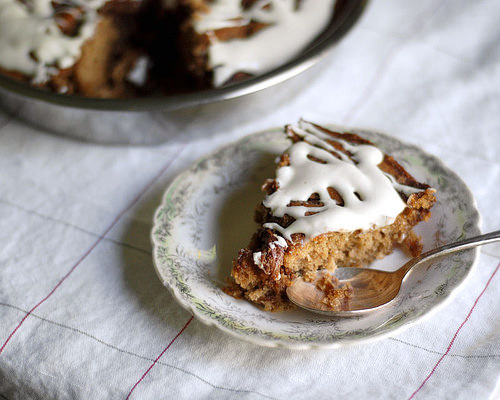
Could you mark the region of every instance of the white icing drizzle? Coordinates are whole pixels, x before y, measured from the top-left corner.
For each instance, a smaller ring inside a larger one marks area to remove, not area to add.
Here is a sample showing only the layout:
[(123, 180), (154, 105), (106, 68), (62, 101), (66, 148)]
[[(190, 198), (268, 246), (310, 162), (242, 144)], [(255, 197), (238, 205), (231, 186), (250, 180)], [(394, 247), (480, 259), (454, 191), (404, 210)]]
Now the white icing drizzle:
[[(269, 248), (273, 250), (277, 246), (285, 248), (288, 247), (286, 240), (281, 236), (277, 235), (274, 235), (275, 239), (274, 241), (269, 243)], [(261, 269), (265, 269), (262, 260), (262, 252), (258, 251), (260, 252), (254, 252), (253, 255), (253, 261), (256, 266)], [(281, 277), (280, 273), (277, 279), (279, 280)]]
[[(193, 26), (198, 33), (208, 33), (211, 41), (208, 54), (209, 64), (214, 70), (214, 86), (221, 86), (237, 72), (241, 71), (257, 75), (267, 72), (277, 67), (293, 57), (304, 48), (325, 28), (332, 16), (335, 0), (310, 0), (301, 2), (298, 11), (296, 7), (296, 0), (261, 0), (245, 11), (242, 7), (240, 1), (230, 0), (215, 0), (210, 6), (210, 11), (206, 14), (201, 14)], [(210, 31), (232, 26), (245, 25), (251, 21), (256, 21), (265, 23), (270, 25), (248, 38), (242, 39), (235, 39), (223, 42), (218, 40)]]
[(142, 86), (146, 83), (148, 74), (148, 70), (150, 66), (150, 59), (145, 56), (140, 56), (136, 61), (133, 67), (130, 71), (127, 76), (127, 80), (137, 86)]
[[(262, 252), (254, 252), (253, 255), (253, 261), (256, 266), (261, 269), (264, 270), (264, 266), (262, 260)], [(281, 278), (281, 274), (279, 271), (276, 277), (276, 280), (280, 280)], [(283, 240), (285, 242), (285, 246), (283, 247), (287, 247), (287, 245), (285, 241)], [(270, 247), (273, 248), (275, 247)]]
[[(344, 154), (335, 150), (325, 139), (332, 138), (308, 122), (300, 121), (298, 125), (293, 127), (294, 132), (306, 139), (292, 145), (288, 150), (290, 165), (279, 168), (277, 174), (278, 190), (266, 197), (263, 204), (270, 209), (274, 216), (283, 217), (285, 213), (296, 219), (287, 229), (275, 223), (267, 223), (263, 225), (281, 233), (289, 241), (293, 233), (304, 233), (308, 239), (330, 231), (348, 232), (380, 227), (392, 224), (397, 216), (406, 206), (397, 191), (409, 194), (423, 190), (398, 184), (377, 167), (385, 155), (373, 145), (353, 145), (343, 140), (333, 139), (341, 143), (346, 150), (350, 152), (356, 163)], [(324, 206), (318, 207), (288, 206), (291, 200), (306, 201), (312, 193), (318, 193)], [(330, 197), (327, 187), (334, 188), (344, 200), (344, 206), (339, 205)], [(310, 160), (308, 154), (326, 162), (325, 164)], [(340, 160), (326, 150), (332, 151), (341, 156)], [(305, 216), (305, 212), (317, 212), (317, 214)]]
[(16, 0), (0, 0), (0, 66), (7, 70), (17, 71), (31, 77), (34, 83), (43, 83), (60, 68), (67, 68), (73, 65), (79, 57), (82, 44), (93, 35), (97, 19), (97, 9), (107, 0), (74, 0), (72, 4), (82, 7), (85, 14), (82, 24), (76, 36), (70, 37), (63, 34), (58, 27), (54, 19), (54, 11), (51, 4), (51, 0), (27, 0), (23, 2)]
[(254, 264), (260, 268), (262, 268), (262, 253), (260, 252), (254, 252), (253, 254), (253, 258)]
[(272, 242), (269, 243), (269, 247), (272, 249), (273, 249), (277, 246), (283, 247), (286, 248), (287, 246), (286, 240), (283, 237), (279, 236), (275, 236), (276, 240)]

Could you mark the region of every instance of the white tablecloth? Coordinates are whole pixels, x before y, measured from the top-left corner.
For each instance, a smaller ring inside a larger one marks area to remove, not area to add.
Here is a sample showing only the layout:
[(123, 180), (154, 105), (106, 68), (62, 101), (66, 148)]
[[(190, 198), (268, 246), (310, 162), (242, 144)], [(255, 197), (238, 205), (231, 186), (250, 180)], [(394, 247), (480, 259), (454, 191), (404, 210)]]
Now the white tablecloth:
[(438, 157), (467, 183), (477, 200), (485, 232), (500, 228), (500, 9), (499, 1), (431, 0), (404, 2), (397, 0), (373, 0), (355, 28), (330, 52), (318, 74), (301, 93), (250, 122), (235, 124), (207, 136), (195, 135), (188, 141), (175, 137), (158, 146), (115, 146), (87, 143), (46, 133), (0, 110), (0, 351), (0, 399), (191, 399), (196, 398), (295, 399), (312, 398), (477, 399), (500, 398), (499, 382), (500, 364), (500, 245), (482, 247), (478, 265), (452, 301), (427, 318), (390, 337), (363, 344), (331, 350), (300, 351), (266, 348), (240, 341), (198, 321), (176, 303), (154, 274), (149, 237), (153, 214), (169, 181), (200, 157), (246, 134), (296, 121), (300, 117), (382, 131), (419, 146)]

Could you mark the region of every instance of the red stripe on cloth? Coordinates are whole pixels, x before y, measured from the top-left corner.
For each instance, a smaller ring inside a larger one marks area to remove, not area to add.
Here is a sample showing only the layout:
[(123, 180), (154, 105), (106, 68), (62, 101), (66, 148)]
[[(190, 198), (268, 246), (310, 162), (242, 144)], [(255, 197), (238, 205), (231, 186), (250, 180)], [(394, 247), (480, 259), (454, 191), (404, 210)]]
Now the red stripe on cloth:
[(18, 330), (29, 316), (31, 314), (41, 305), (53, 295), (53, 294), (62, 284), (98, 245), (121, 218), (121, 217), (133, 207), (147, 191), (174, 162), (187, 146), (187, 143), (177, 152), (175, 157), (171, 158), (129, 204), (117, 215), (108, 227), (93, 244), (80, 258), (58, 282), (50, 292), (34, 306), (28, 311), (15, 328), (9, 335), (3, 344), (0, 348), (0, 355), (1, 355), (6, 346)]
[(190, 317), (190, 318), (183, 327), (177, 334), (160, 354), (153, 362), (140, 378), (134, 385), (128, 394), (126, 398), (126, 400), (128, 400), (132, 394), (135, 389), (139, 384), (146, 376), (163, 355), (170, 347), (176, 340), (185, 330), (192, 321), (193, 320), (193, 316)]
[(499, 263), (489, 278), (485, 286), (474, 302), (469, 312), (466, 317), (457, 330), (453, 336), (448, 346), (446, 351), (440, 358), (434, 366), (431, 371), (421, 384), (413, 393), (408, 400), (412, 400), (415, 396), (423, 387), (435, 372), (440, 364), (450, 351), (459, 333), (465, 324), (466, 324), (479, 301), (489, 286), (494, 277), (498, 271), (500, 267), (500, 263)]

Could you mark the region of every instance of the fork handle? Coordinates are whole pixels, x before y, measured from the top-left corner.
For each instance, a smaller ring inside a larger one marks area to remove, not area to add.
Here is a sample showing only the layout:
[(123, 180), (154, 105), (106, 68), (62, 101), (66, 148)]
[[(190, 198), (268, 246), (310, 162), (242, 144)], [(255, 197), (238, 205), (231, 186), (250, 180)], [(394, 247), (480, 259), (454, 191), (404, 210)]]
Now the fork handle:
[(444, 245), (421, 254), (410, 263), (410, 265), (405, 265), (405, 273), (415, 265), (423, 261), (427, 261), (436, 258), (478, 246), (500, 241), (500, 230), (499, 230), (477, 236), (472, 237), (462, 240)]

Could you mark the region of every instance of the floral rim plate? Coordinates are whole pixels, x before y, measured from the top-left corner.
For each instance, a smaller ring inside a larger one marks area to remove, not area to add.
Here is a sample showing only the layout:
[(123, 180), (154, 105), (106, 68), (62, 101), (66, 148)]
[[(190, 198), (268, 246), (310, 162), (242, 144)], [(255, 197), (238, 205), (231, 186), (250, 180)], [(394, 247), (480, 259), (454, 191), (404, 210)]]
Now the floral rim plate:
[[(397, 300), (390, 305), (369, 316), (350, 318), (336, 318), (313, 314), (300, 310), (273, 313), (264, 311), (244, 300), (239, 300), (225, 294), (221, 289), (231, 269), (231, 262), (241, 247), (246, 246), (256, 226), (252, 218), (254, 208), (262, 198), (260, 187), (266, 177), (274, 176), (275, 158), (290, 144), (280, 129), (274, 129), (249, 136), (218, 150), (179, 175), (167, 189), (162, 202), (155, 215), (152, 236), (154, 261), (158, 276), (179, 302), (203, 322), (217, 327), (241, 339), (268, 346), (282, 346), (295, 349), (330, 348), (380, 337), (412, 323), (444, 303), (466, 278), (478, 258), (478, 249), (472, 249), (420, 267), (411, 273)], [(464, 182), (437, 159), (414, 146), (403, 143), (389, 136), (367, 131), (351, 130), (367, 138), (392, 155), (419, 180), (426, 182), (436, 189), (438, 198), (430, 221), (420, 224), (415, 231), (422, 236), (425, 250), (453, 241), (479, 234), (479, 217), (473, 197)], [(405, 256), (398, 251), (375, 264), (378, 269), (394, 269), (405, 261)]]

